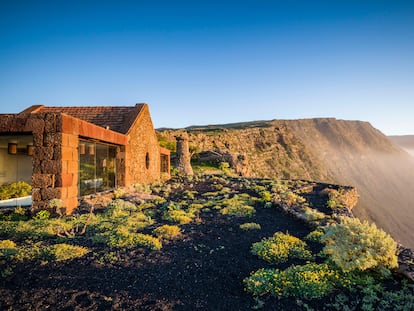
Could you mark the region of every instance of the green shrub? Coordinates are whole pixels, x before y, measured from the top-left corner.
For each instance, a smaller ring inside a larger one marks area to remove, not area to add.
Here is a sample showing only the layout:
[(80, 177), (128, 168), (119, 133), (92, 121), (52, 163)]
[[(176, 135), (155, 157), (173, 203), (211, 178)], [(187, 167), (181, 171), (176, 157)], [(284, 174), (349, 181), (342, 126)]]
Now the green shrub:
[(240, 225), (239, 228), (246, 231), (251, 230), (259, 230), (261, 229), (261, 225), (257, 223), (251, 222), (247, 223), (245, 223)]
[(183, 198), (191, 200), (194, 200), (195, 196), (198, 192), (197, 191), (185, 190), (182, 194)]
[(232, 190), (231, 189), (227, 187), (223, 187), (219, 192), (219, 194), (225, 196), (230, 194), (231, 192), (232, 194)]
[(230, 168), (230, 164), (227, 162), (220, 162), (218, 167), (220, 171), (221, 170), (224, 174), (230, 174), (231, 170)]
[(176, 152), (176, 142), (174, 141), (169, 141), (166, 137), (159, 133), (157, 133), (158, 142), (161, 147), (168, 149), (172, 152)]
[(202, 194), (203, 197), (212, 198), (216, 198), (220, 196), (220, 193), (216, 191), (217, 192), (206, 192)]
[(164, 213), (163, 218), (165, 220), (181, 224), (187, 224), (191, 222), (195, 217), (195, 215), (191, 213), (184, 210), (176, 209), (178, 210), (170, 210)]
[(306, 243), (301, 240), (300, 239), (289, 234), (285, 234), (281, 232), (276, 232), (273, 236), (269, 238), (265, 238), (260, 241), (253, 244), (251, 250), (252, 253), (269, 262), (273, 263), (277, 263), (286, 262), (290, 258), (310, 259), (312, 255), (310, 251), (306, 249)]
[(141, 246), (146, 247), (153, 250), (159, 250), (162, 248), (162, 244), (160, 240), (152, 236), (147, 234), (137, 233), (134, 240), (136, 246)]
[(169, 239), (173, 239), (179, 237), (181, 234), (181, 230), (178, 226), (172, 225), (163, 225), (153, 230), (153, 233), (159, 238)]
[(321, 239), (324, 234), (324, 232), (320, 229), (316, 229), (308, 234), (305, 238), (306, 240), (314, 242), (321, 242)]
[(81, 246), (70, 245), (68, 244), (63, 243), (61, 244), (56, 244), (51, 246), (47, 248), (47, 252), (50, 257), (54, 260), (58, 261), (62, 261), (81, 257), (88, 253), (89, 249), (85, 247)]
[(115, 199), (119, 199), (125, 196), (126, 195), (126, 191), (122, 188), (116, 188), (115, 190), (114, 188), (113, 194), (114, 192), (114, 197)]
[(26, 244), (19, 246), (15, 245), (15, 247), (10, 249), (9, 250), (7, 260), (18, 261), (25, 261), (30, 260), (43, 259), (47, 257), (47, 248), (40, 242), (32, 243), (34, 242), (30, 242)]
[(252, 217), (255, 212), (255, 210), (253, 206), (254, 202), (250, 196), (250, 195), (246, 193), (241, 193), (243, 194), (235, 195), (229, 199), (225, 199), (219, 202), (223, 207), (220, 212), (225, 215)]
[(264, 202), (270, 202), (272, 198), (271, 197), (271, 193), (268, 191), (264, 191), (260, 193), (261, 199)]
[(261, 269), (251, 274), (248, 278), (244, 279), (246, 290), (256, 296), (261, 296), (269, 294), (281, 297), (298, 297), (310, 299), (320, 298), (325, 296), (334, 290), (338, 279), (340, 277), (336, 271), (329, 268), (328, 264), (319, 264), (312, 263), (301, 266), (293, 266), (281, 271), (278, 269)]
[(139, 191), (139, 192), (151, 194), (152, 192), (151, 185), (143, 184), (134, 184), (133, 186), (135, 190)]
[(0, 258), (4, 258), (8, 259), (10, 258), (18, 252), (15, 242), (14, 242), (10, 240), (1, 240), (0, 243)]
[(118, 262), (122, 261), (122, 260), (116, 252), (108, 252), (104, 254), (97, 260), (102, 264), (114, 264)]
[(382, 284), (372, 279), (364, 284), (352, 284), (351, 291), (352, 295), (350, 300), (345, 294), (336, 295), (333, 301), (325, 305), (330, 309), (328, 310), (336, 310), (340, 311), (345, 310), (390, 310), (409, 311), (414, 310), (414, 294), (412, 288), (409, 288), (404, 280), (395, 288), (394, 286), (385, 288)]
[(307, 221), (318, 221), (324, 219), (326, 215), (323, 213), (309, 207), (304, 207), (302, 211), (304, 216)]
[(25, 238), (38, 239), (48, 237), (55, 236), (58, 228), (62, 228), (69, 229), (72, 225), (70, 223), (71, 219), (61, 219), (56, 218), (52, 219), (31, 219), (27, 221), (0, 221), (0, 234), (6, 236), (11, 237), (15, 237), (21, 239)]
[(375, 224), (370, 224), (366, 221), (362, 222), (356, 218), (342, 217), (340, 223), (332, 225), (326, 228), (325, 233), (322, 237), (322, 242), (326, 244), (323, 251), (329, 256), (335, 264), (345, 272), (357, 270), (362, 271), (369, 269), (375, 268), (379, 270), (386, 270), (394, 268), (398, 266), (396, 251), (397, 244), (389, 235), (382, 230), (377, 228)]
[(235, 205), (237, 206), (232, 206), (224, 207), (221, 211), (222, 214), (225, 215), (237, 216), (252, 217), (255, 212), (255, 208), (253, 206), (245, 205)]
[[(89, 252), (88, 248), (80, 246), (76, 246), (63, 243), (49, 246), (45, 246), (39, 242), (37, 243), (31, 243), (17, 247), (14, 243), (14, 247), (9, 248), (9, 254), (8, 259), (13, 260), (19, 261), (23, 261), (41, 259), (60, 261), (67, 260), (84, 256), (85, 254)], [(2, 253), (2, 248), (0, 245), (0, 256)], [(13, 246), (13, 243), (11, 244), (8, 246)]]
[(20, 207), (16, 207), (11, 214), (5, 217), (5, 220), (16, 221), (23, 221), (28, 219), (28, 217), (26, 213), (26, 209), (23, 208), (19, 206)]
[(272, 193), (273, 201), (278, 202), (280, 202), (290, 207), (296, 205), (300, 205), (306, 202), (306, 199), (303, 197), (290, 190), (289, 186), (285, 183), (279, 181), (272, 184)]
[(94, 239), (97, 242), (103, 242), (111, 247), (126, 248), (132, 248), (141, 246), (151, 249), (157, 250), (162, 248), (162, 244), (160, 240), (156, 238), (146, 234), (131, 232), (127, 226), (119, 226), (114, 230), (109, 231), (97, 235)]
[(31, 191), (31, 185), (26, 182), (22, 181), (6, 184), (0, 186), (0, 200), (3, 200), (15, 198), (22, 197), (30, 195)]
[(327, 204), (331, 209), (336, 209), (347, 208), (352, 209), (357, 204), (359, 195), (355, 189), (348, 190), (343, 188), (339, 188), (338, 190), (327, 188), (322, 191), (322, 194), (326, 194), (328, 195), (328, 199)]
[(50, 217), (50, 212), (46, 210), (42, 210), (42, 211), (37, 212), (35, 216), (34, 215), (33, 219), (38, 220), (48, 220)]
[(138, 206), (133, 203), (121, 199), (117, 199), (113, 201), (106, 207), (105, 214), (111, 217), (128, 217), (133, 213), (139, 211), (139, 210)]

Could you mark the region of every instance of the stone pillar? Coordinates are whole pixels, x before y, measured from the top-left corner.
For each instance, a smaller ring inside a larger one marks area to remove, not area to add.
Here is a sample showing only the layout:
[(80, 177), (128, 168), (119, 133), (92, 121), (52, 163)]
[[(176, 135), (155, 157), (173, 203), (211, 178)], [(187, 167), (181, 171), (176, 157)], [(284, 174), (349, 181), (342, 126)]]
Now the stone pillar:
[(188, 140), (188, 136), (185, 134), (183, 134), (179, 136), (176, 136), (176, 150), (177, 154), (176, 163), (177, 168), (180, 173), (186, 175), (194, 175), (193, 170), (191, 166), (191, 158), (189, 150)]

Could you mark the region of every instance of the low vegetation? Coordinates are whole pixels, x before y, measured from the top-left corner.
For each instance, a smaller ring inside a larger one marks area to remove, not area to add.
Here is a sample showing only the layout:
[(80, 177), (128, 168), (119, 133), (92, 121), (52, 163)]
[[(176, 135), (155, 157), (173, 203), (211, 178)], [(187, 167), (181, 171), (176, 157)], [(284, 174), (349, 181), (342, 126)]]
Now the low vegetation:
[(257, 223), (251, 222), (247, 222), (249, 223), (244, 223), (239, 226), (240, 228), (241, 229), (246, 231), (253, 230), (259, 230), (261, 229), (261, 225)]
[[(140, 251), (156, 263), (155, 258), (163, 258), (163, 264), (170, 259), (160, 256), (165, 246), (190, 243), (192, 249), (199, 258), (188, 258), (184, 264), (185, 269), (202, 269), (204, 262), (217, 255), (219, 259), (228, 246), (224, 246), (225, 236), (215, 234), (216, 225), (204, 233), (202, 243), (195, 242), (195, 235), (188, 234), (201, 228), (207, 219), (219, 218), (236, 225), (231, 228), (224, 227), (226, 233), (235, 232), (240, 242), (258, 236), (256, 241), (245, 246), (246, 255), (262, 262), (261, 268), (255, 271), (246, 272), (238, 281), (258, 308), (271, 302), (285, 306), (295, 304), (300, 308), (311, 310), (412, 310), (414, 306), (414, 296), (409, 283), (393, 276), (397, 265), (396, 244), (391, 237), (373, 225), (351, 218), (334, 216), (338, 206), (330, 203), (331, 197), (327, 197), (324, 206), (315, 205), (310, 198), (314, 184), (303, 181), (293, 181), (238, 178), (224, 174), (214, 175), (177, 176), (166, 183), (157, 183), (150, 186), (136, 185), (137, 192), (152, 193), (151, 199), (128, 201), (125, 191), (116, 190), (112, 201), (105, 209), (97, 211), (84, 211), (71, 217), (52, 217), (47, 210), (31, 215), (21, 207), (0, 216), (0, 260), (1, 280), (6, 282), (12, 278), (18, 265), (47, 265), (54, 261), (60, 264), (72, 261), (86, 262), (103, 268), (129, 264)], [(257, 216), (262, 211), (277, 211), (281, 206), (285, 212), (291, 210), (301, 214), (309, 222), (319, 221), (321, 225), (314, 229), (300, 223), (301, 232), (269, 230), (269, 224), (263, 229), (263, 219)], [(210, 277), (218, 277), (214, 269)], [(325, 214), (327, 208), (333, 213)]]
[(284, 270), (274, 269), (260, 269), (244, 280), (246, 290), (256, 296), (273, 295), (280, 297), (300, 297), (308, 299), (320, 298), (325, 296), (334, 290), (339, 278), (338, 272), (332, 269), (326, 264), (309, 263), (305, 265), (293, 265)]
[(30, 195), (31, 191), (31, 185), (28, 183), (24, 181), (20, 181), (12, 183), (6, 184), (0, 186), (0, 200), (4, 200), (9, 199), (22, 197)]
[(275, 264), (285, 262), (290, 258), (309, 259), (311, 258), (311, 252), (306, 249), (306, 243), (298, 238), (286, 233), (276, 232), (272, 237), (263, 239), (262, 241), (254, 243), (251, 248), (251, 252), (261, 258), (271, 263)]
[(165, 239), (169, 240), (177, 238), (180, 236), (181, 236), (181, 230), (179, 226), (173, 225), (163, 225), (153, 230), (153, 232), (158, 238)]
[(370, 224), (366, 221), (362, 222), (357, 218), (341, 217), (339, 223), (326, 227), (325, 234), (321, 237), (321, 241), (325, 244), (324, 251), (330, 258), (342, 271), (347, 272), (358, 270), (359, 271), (364, 271), (368, 269), (376, 269), (384, 273), (389, 274), (389, 269), (393, 269), (398, 266), (397, 249), (397, 243), (386, 233), (382, 230), (377, 228), (375, 224)]

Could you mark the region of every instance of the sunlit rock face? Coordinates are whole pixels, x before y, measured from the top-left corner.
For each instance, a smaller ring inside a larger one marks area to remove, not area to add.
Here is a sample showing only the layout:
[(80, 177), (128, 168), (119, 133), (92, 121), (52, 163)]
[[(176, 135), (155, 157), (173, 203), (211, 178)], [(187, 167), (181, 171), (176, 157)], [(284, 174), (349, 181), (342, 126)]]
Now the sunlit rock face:
[(197, 126), (176, 130), (163, 130), (159, 134), (173, 142), (176, 136), (184, 132), (188, 133), (189, 145), (197, 147), (200, 153), (207, 151), (220, 154), (238, 175), (250, 177), (270, 177), (286, 179), (303, 179), (355, 186), (360, 196), (358, 205), (352, 210), (359, 218), (372, 221), (388, 232), (398, 241), (409, 247), (414, 247), (414, 232), (411, 227), (414, 221), (414, 158), (378, 130), (371, 126), (368, 122), (339, 120), (332, 118), (318, 118), (314, 119), (259, 121), (223, 125)]

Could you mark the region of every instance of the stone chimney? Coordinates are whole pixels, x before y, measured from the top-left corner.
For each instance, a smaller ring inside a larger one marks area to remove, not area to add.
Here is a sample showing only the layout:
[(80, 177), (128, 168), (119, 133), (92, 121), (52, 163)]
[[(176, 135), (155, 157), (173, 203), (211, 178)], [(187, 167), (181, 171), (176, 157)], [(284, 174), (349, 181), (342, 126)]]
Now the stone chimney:
[(188, 137), (186, 133), (175, 137), (177, 138), (176, 139), (176, 153), (177, 151), (176, 165), (178, 169), (179, 173), (186, 175), (194, 175), (193, 170), (191, 166), (191, 158), (189, 150)]

